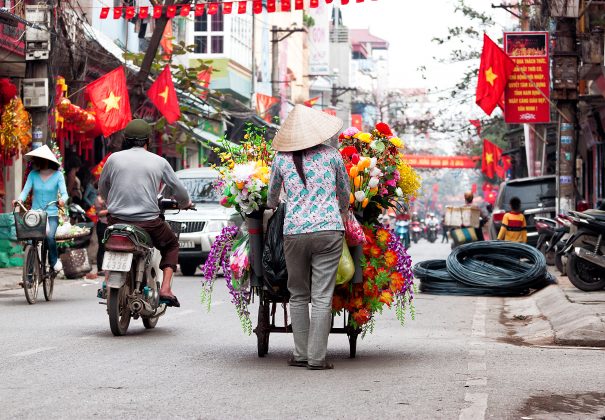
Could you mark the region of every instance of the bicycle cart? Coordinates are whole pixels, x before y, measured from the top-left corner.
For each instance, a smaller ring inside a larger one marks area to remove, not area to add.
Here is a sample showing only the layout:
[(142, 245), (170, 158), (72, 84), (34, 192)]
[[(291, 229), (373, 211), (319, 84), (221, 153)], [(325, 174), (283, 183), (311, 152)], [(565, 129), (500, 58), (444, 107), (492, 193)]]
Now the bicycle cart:
[[(268, 353), (270, 333), (292, 333), (292, 327), (288, 320), (288, 298), (280, 297), (269, 289), (263, 279), (262, 255), (264, 247), (263, 228), (263, 218), (262, 213), (250, 215), (246, 218), (250, 240), (251, 285), (254, 293), (258, 298), (259, 302), (257, 325), (253, 331), (257, 337), (257, 349), (259, 357), (263, 357)], [(335, 316), (332, 317), (332, 323), (331, 334), (347, 334), (350, 350), (350, 358), (356, 358), (357, 339), (362, 330), (349, 326), (349, 313), (344, 310), (344, 318), (342, 327), (335, 326)], [(284, 322), (282, 326), (278, 326), (276, 322), (277, 306), (282, 305)]]
[[(28, 210), (19, 202), (17, 202), (13, 211), (15, 221), (17, 240), (24, 242), (24, 257), (22, 283), (21, 284), (24, 290), (26, 299), (29, 304), (35, 304), (36, 302), (40, 283), (42, 283), (45, 300), (50, 302), (53, 293), (56, 274), (48, 265), (48, 251), (45, 239), (46, 235), (47, 221), (47, 217), (46, 209), (57, 202), (51, 202), (42, 210)], [(22, 212), (17, 211), (18, 206)]]

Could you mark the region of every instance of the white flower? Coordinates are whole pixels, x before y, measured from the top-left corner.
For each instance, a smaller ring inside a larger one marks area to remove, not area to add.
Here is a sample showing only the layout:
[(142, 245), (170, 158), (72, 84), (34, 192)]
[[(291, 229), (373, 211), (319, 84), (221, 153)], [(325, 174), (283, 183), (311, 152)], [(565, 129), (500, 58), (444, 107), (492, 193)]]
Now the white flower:
[(398, 187), (395, 192), (397, 193), (395, 194), (399, 197), (403, 196), (403, 192), (401, 188), (399, 187)]
[(237, 182), (246, 182), (252, 177), (256, 170), (255, 164), (251, 163), (247, 163), (245, 164), (236, 164), (233, 168), (231, 174), (232, 178)]
[(368, 186), (371, 188), (375, 188), (377, 187), (379, 183), (379, 179), (376, 177), (372, 177), (369, 181)]
[(375, 167), (372, 170), (371, 168), (370, 175), (373, 177), (379, 177), (383, 176), (383, 175), (382, 171), (379, 168)]
[(376, 167), (377, 163), (377, 159), (376, 157), (372, 157), (371, 160), (370, 166), (369, 167), (370, 169), (374, 169)]
[(362, 191), (358, 191), (353, 195), (355, 195), (355, 199), (359, 202), (363, 202), (366, 197), (365, 193)]

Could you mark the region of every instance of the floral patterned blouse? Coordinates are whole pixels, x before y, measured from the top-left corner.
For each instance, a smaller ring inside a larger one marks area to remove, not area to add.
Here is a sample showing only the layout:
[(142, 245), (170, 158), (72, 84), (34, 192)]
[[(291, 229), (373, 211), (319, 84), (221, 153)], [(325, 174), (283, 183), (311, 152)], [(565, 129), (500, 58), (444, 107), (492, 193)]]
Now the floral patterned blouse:
[(283, 184), (287, 197), (286, 202), (286, 213), (284, 227), (284, 235), (290, 235), (332, 230), (340, 231), (344, 230), (341, 214), (345, 214), (349, 206), (350, 186), (349, 179), (341, 156), (335, 148), (324, 145), (319, 145), (307, 151), (303, 156), (303, 165), (307, 183), (305, 187), (296, 170), (291, 153), (287, 152), (281, 152), (277, 153), (273, 162), (269, 187), (268, 206), (274, 208), (278, 206), (281, 189)]

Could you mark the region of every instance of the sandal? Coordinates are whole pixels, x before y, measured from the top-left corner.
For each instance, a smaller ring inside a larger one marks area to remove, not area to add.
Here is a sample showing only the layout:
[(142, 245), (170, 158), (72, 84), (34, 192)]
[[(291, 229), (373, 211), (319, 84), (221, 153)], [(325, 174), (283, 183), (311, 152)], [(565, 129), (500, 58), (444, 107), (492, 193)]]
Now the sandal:
[(160, 303), (162, 304), (166, 304), (166, 306), (171, 307), (180, 307), (180, 303), (177, 298), (176, 296), (160, 296)]
[(292, 358), (287, 361), (288, 366), (297, 367), (306, 367), (308, 366), (308, 362), (306, 361), (298, 361), (293, 358)]
[(326, 362), (322, 365), (313, 365), (309, 364), (307, 365), (307, 369), (312, 370), (329, 370), (334, 369), (334, 365), (332, 363), (328, 363)]

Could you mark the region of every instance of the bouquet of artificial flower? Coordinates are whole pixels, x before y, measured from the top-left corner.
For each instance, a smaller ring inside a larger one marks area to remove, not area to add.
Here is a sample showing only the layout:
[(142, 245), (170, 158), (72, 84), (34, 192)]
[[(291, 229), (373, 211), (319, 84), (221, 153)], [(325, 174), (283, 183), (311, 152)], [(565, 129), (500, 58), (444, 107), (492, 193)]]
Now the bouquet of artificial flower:
[(226, 207), (234, 207), (239, 213), (249, 214), (262, 208), (266, 205), (270, 175), (271, 164), (274, 156), (270, 143), (266, 138), (266, 129), (249, 124), (246, 129), (246, 133), (240, 145), (236, 146), (229, 142), (223, 141), (223, 148), (226, 150), (218, 154), (222, 164), (215, 166), (221, 177), (217, 184), (221, 197), (220, 204)]
[(403, 142), (395, 136), (387, 124), (379, 122), (370, 133), (362, 132), (353, 127), (346, 130), (338, 137), (341, 143), (340, 152), (342, 156), (351, 181), (351, 189), (350, 202), (354, 209), (359, 212), (372, 203), (382, 208), (393, 207), (393, 201), (401, 200), (406, 201), (417, 193), (420, 187), (420, 179), (416, 172), (404, 161), (402, 152)]

